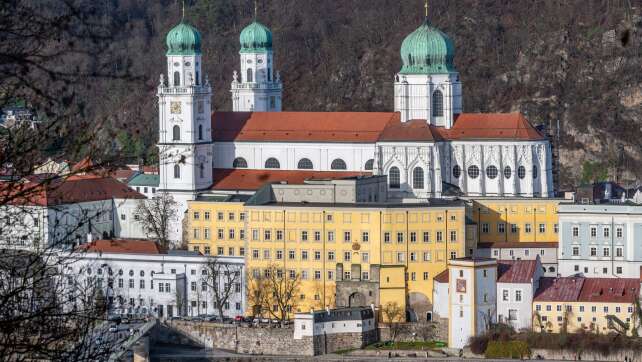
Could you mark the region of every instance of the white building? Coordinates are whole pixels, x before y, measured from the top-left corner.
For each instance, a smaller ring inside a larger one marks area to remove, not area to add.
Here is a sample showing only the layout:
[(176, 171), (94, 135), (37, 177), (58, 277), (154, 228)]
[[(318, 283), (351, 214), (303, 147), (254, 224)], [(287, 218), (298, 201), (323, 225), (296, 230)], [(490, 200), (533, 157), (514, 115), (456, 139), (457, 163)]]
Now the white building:
[(319, 311), (312, 311), (309, 313), (296, 313), (294, 319), (294, 339), (301, 339), (304, 337), (312, 337), (321, 335), (325, 335), (347, 333), (361, 334), (376, 330), (376, 325), (374, 312), (372, 308), (362, 307), (353, 307), (349, 308), (330, 309)]
[[(98, 240), (84, 246), (83, 250), (71, 255), (73, 262), (66, 263), (64, 272), (75, 285), (94, 285), (103, 291), (110, 309), (114, 313), (142, 315), (152, 315), (160, 317), (210, 315), (218, 315), (218, 310), (214, 304), (214, 292), (207, 278), (207, 263), (210, 258), (195, 252), (181, 251), (163, 251), (153, 241), (129, 240)], [(231, 317), (244, 314), (245, 308), (244, 262), (243, 257), (216, 257), (217, 263), (229, 265), (229, 270), (239, 273), (232, 294), (224, 308), (224, 316)], [(230, 280), (221, 275), (219, 285), (223, 285)]]
[(436, 275), (433, 279), (433, 308), (431, 316), (431, 319), (435, 320), (438, 318), (448, 318), (449, 314), (449, 273), (448, 269), (447, 269)]
[(539, 280), (544, 274), (539, 258), (533, 260), (498, 260), (497, 298), (497, 320), (501, 323), (505, 323), (510, 325), (516, 330), (527, 329), (531, 329), (533, 316), (532, 303), (535, 292), (539, 287)]
[(453, 348), (463, 348), (468, 344), (470, 337), (482, 334), (489, 328), (491, 323), (496, 322), (496, 299), (497, 263), (494, 259), (478, 258), (457, 258), (448, 261), (449, 279), (449, 338), (448, 347)]

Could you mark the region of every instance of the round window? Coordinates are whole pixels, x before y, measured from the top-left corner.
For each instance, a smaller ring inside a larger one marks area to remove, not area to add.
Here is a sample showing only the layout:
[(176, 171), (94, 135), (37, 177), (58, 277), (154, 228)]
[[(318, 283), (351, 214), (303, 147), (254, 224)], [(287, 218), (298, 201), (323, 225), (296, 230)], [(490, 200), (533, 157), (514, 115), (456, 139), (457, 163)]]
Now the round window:
[(145, 276), (145, 272), (141, 270), (140, 272), (140, 276), (143, 277)]
[(523, 166), (519, 166), (518, 169), (518, 177), (521, 179), (525, 178), (526, 172), (525, 167)]
[(184, 65), (189, 67), (191, 64), (190, 62), (185, 62)]
[(454, 178), (458, 179), (461, 175), (461, 169), (459, 165), (455, 165), (453, 168), (452, 173)]
[(123, 274), (123, 272), (121, 268), (118, 272), (119, 273), (117, 274), (122, 276)]
[(180, 66), (180, 63), (179, 62), (175, 62), (174, 65), (176, 67)]
[(533, 179), (537, 179), (538, 175), (538, 167), (535, 165), (534, 164), (532, 169), (533, 171)]
[(134, 271), (132, 270), (130, 270), (129, 273), (130, 276), (133, 276), (134, 275)]
[(87, 269), (87, 274), (90, 275), (92, 274), (92, 269), (90, 268)]
[(510, 179), (511, 178), (512, 170), (510, 166), (506, 166), (503, 171), (504, 175), (504, 176), (506, 179)]
[(252, 60), (250, 59), (248, 59), (247, 62), (247, 64), (252, 64)]
[(468, 176), (473, 179), (475, 179), (479, 176), (480, 172), (479, 167), (475, 165), (473, 165), (468, 167)]
[(262, 64), (263, 62), (263, 60), (262, 59), (258, 59), (257, 62), (258, 64)]
[(497, 177), (498, 173), (498, 171), (496, 167), (492, 165), (486, 168), (486, 176), (491, 179), (495, 179)]

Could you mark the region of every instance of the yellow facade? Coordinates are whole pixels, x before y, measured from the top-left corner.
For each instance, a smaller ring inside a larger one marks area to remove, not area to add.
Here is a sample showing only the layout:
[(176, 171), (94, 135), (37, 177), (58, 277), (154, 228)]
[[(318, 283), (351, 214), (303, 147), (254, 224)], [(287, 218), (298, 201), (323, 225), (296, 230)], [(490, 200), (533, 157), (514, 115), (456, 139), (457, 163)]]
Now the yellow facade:
[(471, 218), (477, 225), (480, 243), (513, 242), (558, 242), (559, 225), (557, 212), (558, 206), (562, 199), (544, 198), (507, 198), (503, 199), (491, 198), (485, 199), (481, 198), (473, 200), (470, 212)]
[(613, 315), (623, 322), (628, 323), (634, 319), (634, 309), (632, 303), (607, 303), (603, 302), (599, 303), (583, 302), (561, 302), (537, 301), (533, 303), (534, 316), (533, 319), (533, 330), (540, 332), (543, 326), (545, 331), (553, 333), (559, 333), (566, 327), (568, 332), (572, 333), (582, 329), (587, 332), (602, 333), (608, 333), (612, 331), (609, 327), (609, 320), (605, 317), (608, 315)]
[[(247, 272), (253, 275), (260, 275), (272, 265), (300, 275), (301, 283), (293, 312), (335, 306), (335, 286), (339, 263), (346, 279), (352, 278), (352, 264), (360, 265), (361, 280), (371, 280), (371, 265), (380, 266), (380, 302), (396, 302), (401, 306), (406, 306), (409, 293), (420, 293), (429, 303), (432, 299), (433, 277), (447, 268), (447, 259), (469, 255), (474, 246), (466, 237), (465, 210), (463, 203), (454, 203), (442, 206), (412, 205), (391, 206), (337, 205), (292, 204), (244, 205), (238, 202), (189, 201), (189, 249), (229, 256), (229, 251), (245, 256)], [(205, 238), (205, 228), (210, 230), (209, 238)], [(207, 220), (204, 216), (206, 211), (210, 216)], [(232, 213), (236, 214), (234, 218), (227, 217)], [(223, 238), (218, 237), (222, 228)], [(391, 269), (385, 266), (400, 266)]]

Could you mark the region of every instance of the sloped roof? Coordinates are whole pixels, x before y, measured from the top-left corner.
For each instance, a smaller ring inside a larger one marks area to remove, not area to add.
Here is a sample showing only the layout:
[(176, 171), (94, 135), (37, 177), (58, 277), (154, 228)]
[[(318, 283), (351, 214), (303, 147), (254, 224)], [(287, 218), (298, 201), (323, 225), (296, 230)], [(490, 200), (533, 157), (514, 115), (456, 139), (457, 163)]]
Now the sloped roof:
[(146, 198), (141, 194), (132, 190), (124, 184), (112, 178), (88, 174), (90, 175), (76, 175), (65, 178), (56, 178), (51, 180), (39, 181), (24, 180), (23, 182), (8, 182), (0, 184), (0, 199), (10, 204), (19, 205), (48, 206), (113, 199), (139, 199)]
[(267, 183), (279, 182), (284, 181), (291, 184), (302, 184), (305, 180), (316, 179), (334, 179), (358, 176), (370, 176), (370, 172), (329, 171), (288, 170), (278, 170), (232, 169), (213, 169), (213, 184), (211, 189), (216, 190), (256, 190)]
[(119, 239), (107, 240), (100, 239), (102, 240), (96, 240), (78, 247), (79, 251), (90, 252), (115, 253), (142, 254), (161, 254), (161, 250), (159, 246), (156, 242), (149, 240)]
[(568, 302), (577, 301), (582, 289), (582, 286), (587, 278), (577, 277), (553, 278), (548, 277), (540, 278), (540, 284), (538, 290), (535, 292), (534, 301)]
[(639, 295), (640, 287), (640, 280), (636, 278), (587, 278), (584, 283), (582, 290), (577, 301), (586, 302), (599, 302), (622, 303), (632, 303), (637, 295)]
[(378, 140), (382, 142), (397, 141), (430, 141), (441, 140), (441, 137), (438, 133), (433, 135), (433, 128), (424, 120), (417, 119), (415, 120), (410, 120), (406, 122), (400, 122), (390, 123), (383, 131)]
[(450, 129), (439, 127), (434, 128), (444, 139), (453, 140), (479, 140), (483, 139), (496, 140), (519, 140), (523, 141), (544, 140), (545, 138), (538, 130), (534, 128), (526, 118), (520, 113), (464, 113), (456, 115), (453, 127)]
[(502, 283), (531, 283), (534, 277), (538, 265), (537, 260), (498, 260), (498, 278), (497, 282)]
[(160, 175), (152, 174), (138, 174), (129, 181), (128, 184), (130, 186), (145, 186), (158, 187), (160, 180)]
[(444, 270), (438, 274), (433, 278), (435, 282), (442, 283), (448, 283), (449, 281), (449, 271), (450, 270), (446, 269)]
[(477, 248), (537, 248), (558, 248), (558, 242), (480, 242), (477, 244)]
[(400, 122), (400, 114), (395, 112), (215, 112), (212, 116), (212, 137), (214, 141), (253, 141), (262, 142), (266, 141), (279, 142), (340, 142), (375, 143), (384, 129), (391, 122)]

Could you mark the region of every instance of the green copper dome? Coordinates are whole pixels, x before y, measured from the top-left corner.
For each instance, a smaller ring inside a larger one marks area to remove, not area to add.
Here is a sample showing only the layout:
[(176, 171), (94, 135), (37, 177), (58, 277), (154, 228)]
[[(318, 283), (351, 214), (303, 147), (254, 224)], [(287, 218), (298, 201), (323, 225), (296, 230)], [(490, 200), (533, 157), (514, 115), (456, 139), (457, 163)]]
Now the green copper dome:
[(240, 36), (241, 52), (263, 52), (272, 50), (272, 33), (266, 26), (256, 21), (254, 21), (242, 30)]
[(452, 41), (446, 34), (431, 26), (426, 19), (420, 27), (406, 37), (402, 43), (401, 50), (401, 56), (403, 64), (400, 74), (440, 74), (455, 71), (453, 64), (454, 54), (454, 46)]
[(167, 50), (167, 55), (192, 55), (201, 54), (201, 36), (198, 30), (194, 27), (184, 22), (183, 21), (169, 31), (166, 38)]

